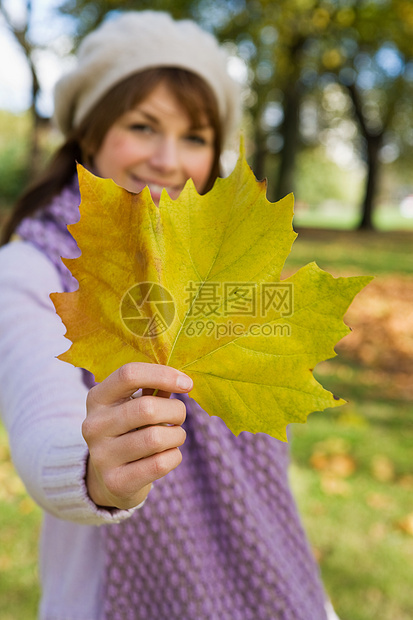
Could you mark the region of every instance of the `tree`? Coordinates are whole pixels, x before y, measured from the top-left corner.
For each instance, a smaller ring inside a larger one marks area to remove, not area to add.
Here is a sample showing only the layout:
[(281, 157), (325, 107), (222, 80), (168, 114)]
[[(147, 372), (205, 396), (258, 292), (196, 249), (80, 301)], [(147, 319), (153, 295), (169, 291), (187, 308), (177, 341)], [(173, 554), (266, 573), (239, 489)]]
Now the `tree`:
[[(145, 0), (140, 0), (138, 7), (135, 0), (65, 0), (58, 9), (61, 14), (70, 16), (76, 20), (76, 35), (75, 40), (78, 44), (84, 36), (98, 26), (111, 11), (118, 11), (154, 9), (154, 5), (153, 1)], [(196, 3), (185, 0), (159, 0), (156, 4), (156, 10), (163, 10), (168, 12), (178, 19), (188, 17), (195, 17), (192, 11), (195, 7)]]
[[(373, 208), (378, 186), (381, 151), (390, 135), (401, 122), (401, 116), (408, 123), (408, 127), (413, 128), (413, 113), (409, 116), (405, 109), (411, 109), (412, 89), (411, 65), (413, 56), (413, 8), (409, 0), (280, 0), (276, 3), (265, 0), (255, 0), (248, 4), (220, 34), (236, 40), (241, 49), (244, 41), (251, 38), (255, 49), (250, 65), (253, 71), (251, 86), (257, 94), (263, 91), (259, 70), (262, 63), (271, 62), (274, 70), (269, 73), (266, 100), (259, 94), (255, 105), (262, 115), (274, 96), (283, 107), (283, 123), (277, 130), (282, 140), (276, 197), (281, 197), (293, 189), (296, 152), (300, 145), (299, 117), (305, 95), (321, 90), (333, 80), (345, 88), (352, 102), (351, 111), (363, 140), (359, 142), (367, 167), (365, 194), (361, 207), (360, 228), (371, 228)], [(268, 137), (260, 132), (256, 150), (261, 171), (266, 153), (263, 147)], [(265, 34), (270, 28), (277, 34), (269, 41)], [(258, 127), (259, 119), (257, 114), (254, 120)]]
[(407, 67), (413, 60), (413, 11), (410, 3), (403, 0), (387, 0), (383, 2), (354, 2), (334, 15), (334, 20), (328, 41), (324, 43), (323, 57), (326, 68), (332, 72), (347, 91), (352, 103), (354, 117), (357, 121), (364, 143), (363, 155), (367, 165), (366, 187), (361, 210), (360, 229), (373, 229), (373, 213), (380, 175), (380, 156), (386, 141), (397, 125), (400, 113), (408, 104), (412, 113), (409, 124), (412, 128), (413, 113), (412, 104), (413, 86), (412, 79), (408, 77)]
[[(254, 143), (253, 168), (259, 178), (265, 177), (267, 154), (279, 151), (278, 179), (274, 198), (279, 198), (293, 190), (296, 155), (302, 143), (300, 120), (303, 104), (310, 93), (314, 97), (333, 81), (346, 92), (352, 103), (348, 112), (357, 125), (361, 139), (357, 139), (357, 146), (366, 162), (367, 169), (365, 194), (361, 207), (360, 228), (371, 228), (373, 211), (380, 175), (380, 155), (390, 140), (406, 143), (401, 126), (405, 123), (413, 130), (413, 114), (411, 110), (413, 76), (413, 9), (410, 0), (267, 0), (219, 0), (160, 0), (155, 8), (170, 11), (175, 18), (191, 17), (210, 29), (223, 41), (233, 41), (250, 70), (248, 106)], [(76, 18), (79, 38), (100, 23), (108, 11), (136, 9), (136, 3), (131, 0), (67, 0), (61, 7), (62, 12)], [(275, 108), (283, 112), (277, 115), (277, 122), (267, 122)], [(138, 9), (153, 8), (150, 2), (141, 0)], [(393, 54), (393, 66), (389, 68), (389, 59)]]
[(29, 31), (31, 23), (32, 13), (32, 4), (31, 0), (26, 0), (25, 7), (25, 15), (23, 21), (19, 24), (14, 21), (6, 9), (2, 0), (0, 0), (0, 15), (2, 15), (10, 31), (13, 35), (24, 53), (30, 70), (31, 78), (31, 96), (30, 111), (32, 122), (31, 142), (29, 152), (28, 161), (29, 177), (33, 177), (36, 173), (38, 169), (40, 149), (39, 148), (39, 130), (43, 119), (39, 114), (37, 108), (37, 102), (40, 91), (40, 87), (36, 64), (34, 60), (34, 53), (37, 48), (30, 40)]

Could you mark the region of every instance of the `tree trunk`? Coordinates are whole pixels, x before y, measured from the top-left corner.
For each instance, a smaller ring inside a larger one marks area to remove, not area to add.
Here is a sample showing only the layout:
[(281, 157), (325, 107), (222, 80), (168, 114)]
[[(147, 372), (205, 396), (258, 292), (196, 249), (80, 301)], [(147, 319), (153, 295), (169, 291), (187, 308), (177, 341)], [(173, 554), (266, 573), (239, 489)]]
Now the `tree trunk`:
[(256, 129), (254, 139), (255, 150), (254, 152), (252, 168), (257, 179), (262, 180), (266, 176), (265, 171), (265, 163), (267, 151), (265, 142), (265, 138), (262, 132), (259, 128), (259, 123), (257, 120), (255, 123)]
[(32, 123), (28, 156), (28, 165), (29, 179), (34, 178), (37, 174), (40, 164), (40, 126), (42, 120), (37, 111), (36, 104), (40, 87), (36, 69), (33, 59), (33, 51), (36, 49), (31, 42), (28, 34), (30, 29), (32, 14), (32, 0), (26, 0), (26, 18), (24, 24), (21, 26), (16, 25), (5, 8), (2, 0), (0, 0), (0, 12), (15, 38), (25, 55), (30, 70), (32, 82), (31, 85), (31, 97), (30, 112)]
[(41, 119), (36, 108), (37, 99), (40, 88), (35, 68), (33, 63), (30, 58), (29, 61), (32, 77), (31, 100), (30, 111), (32, 122), (30, 141), (30, 146), (28, 156), (28, 163), (29, 179), (35, 179), (40, 168), (40, 157), (41, 153), (40, 148), (40, 135)]
[(347, 88), (353, 103), (355, 115), (357, 119), (366, 143), (367, 151), (367, 162), (368, 170), (365, 193), (361, 209), (361, 219), (358, 228), (360, 230), (373, 230), (373, 214), (375, 203), (375, 199), (377, 191), (380, 165), (379, 153), (383, 143), (384, 133), (390, 117), (389, 113), (379, 133), (372, 134), (368, 127), (363, 111), (363, 104), (359, 92), (354, 84), (349, 84)]
[(367, 142), (368, 166), (368, 170), (365, 194), (362, 205), (362, 215), (358, 229), (361, 230), (374, 230), (373, 221), (374, 200), (377, 192), (380, 165), (379, 154), (383, 140), (383, 134), (381, 133), (376, 136), (364, 136)]
[(297, 83), (293, 83), (284, 91), (284, 119), (281, 131), (283, 139), (283, 148), (281, 154), (281, 158), (276, 187), (276, 198), (277, 200), (292, 192), (294, 188), (294, 177), (295, 165), (299, 135), (300, 88)]

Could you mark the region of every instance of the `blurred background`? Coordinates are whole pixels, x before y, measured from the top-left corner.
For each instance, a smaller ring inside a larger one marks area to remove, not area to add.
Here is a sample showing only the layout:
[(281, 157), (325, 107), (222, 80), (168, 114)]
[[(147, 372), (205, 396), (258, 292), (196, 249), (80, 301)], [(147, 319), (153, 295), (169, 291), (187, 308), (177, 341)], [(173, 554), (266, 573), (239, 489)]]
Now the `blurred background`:
[[(344, 407), (311, 415), (306, 426), (293, 425), (291, 483), (329, 594), (341, 620), (410, 620), (413, 616), (411, 581), (413, 570), (413, 400), (413, 13), (412, 0), (176, 0), (154, 1), (0, 0), (0, 224), (23, 186), (38, 172), (61, 139), (51, 123), (53, 83), (73, 64), (73, 51), (87, 32), (119, 10), (154, 8), (171, 12), (177, 18), (191, 17), (215, 34), (228, 48), (230, 72), (241, 83), (245, 112), (243, 124), (248, 159), (258, 179), (268, 178), (268, 198), (274, 201), (293, 191), (296, 200), (294, 226), (299, 234), (285, 268), (285, 276), (312, 260), (335, 275), (371, 274), (377, 278), (359, 294), (345, 317), (353, 332), (337, 345), (338, 357), (318, 365), (315, 374), (324, 386), (348, 401)], [(11, 463), (4, 429), (0, 426), (0, 620), (35, 619), (39, 592), (36, 562), (40, 512), (25, 492)]]

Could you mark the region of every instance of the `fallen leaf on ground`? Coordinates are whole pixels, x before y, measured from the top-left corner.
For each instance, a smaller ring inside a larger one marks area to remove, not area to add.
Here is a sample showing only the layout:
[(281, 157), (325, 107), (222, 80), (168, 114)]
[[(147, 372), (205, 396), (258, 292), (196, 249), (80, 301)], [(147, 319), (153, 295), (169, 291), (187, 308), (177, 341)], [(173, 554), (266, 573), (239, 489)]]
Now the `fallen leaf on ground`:
[(351, 488), (348, 482), (337, 476), (329, 472), (323, 472), (321, 479), (321, 488), (323, 492), (327, 495), (331, 495), (348, 496), (351, 492)]
[(378, 510), (384, 510), (382, 509), (390, 508), (394, 506), (394, 500), (387, 495), (380, 493), (373, 492), (375, 493), (370, 493), (366, 498), (366, 503), (371, 507)]
[(397, 482), (398, 486), (399, 486), (406, 489), (413, 490), (413, 475), (411, 474), (404, 474)]
[(396, 523), (398, 529), (411, 536), (413, 536), (413, 513), (410, 513)]
[(395, 475), (395, 467), (393, 462), (385, 455), (376, 455), (372, 458), (371, 465), (371, 469), (373, 477), (380, 482), (388, 482), (393, 480)]
[(330, 455), (320, 452), (314, 452), (310, 459), (310, 463), (313, 468), (320, 471), (324, 471), (340, 478), (345, 478), (351, 475), (355, 471), (356, 467), (355, 461), (353, 457), (347, 454), (340, 454)]
[(380, 542), (385, 539), (388, 534), (388, 528), (385, 523), (380, 522), (376, 522), (378, 523), (375, 523), (371, 526), (368, 534), (370, 539), (376, 542)]
[(369, 368), (371, 376), (375, 372), (377, 388), (386, 383), (387, 398), (404, 398), (410, 401), (413, 397), (413, 383), (411, 379), (413, 368), (413, 282), (411, 276), (396, 274), (389, 276), (384, 275), (376, 278), (354, 301), (346, 315), (346, 319), (353, 326), (353, 332), (340, 343), (338, 350), (343, 357), (352, 359)]

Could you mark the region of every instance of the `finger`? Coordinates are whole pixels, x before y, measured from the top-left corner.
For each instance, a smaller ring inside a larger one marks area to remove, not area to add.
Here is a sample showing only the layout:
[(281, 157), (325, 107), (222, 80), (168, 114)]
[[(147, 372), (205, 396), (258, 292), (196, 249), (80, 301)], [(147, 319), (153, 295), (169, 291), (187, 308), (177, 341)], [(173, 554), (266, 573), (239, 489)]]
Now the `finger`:
[(149, 426), (126, 434), (116, 438), (107, 444), (105, 458), (117, 467), (136, 461), (147, 458), (153, 455), (182, 446), (186, 438), (186, 431), (180, 426)]
[(110, 408), (107, 412), (103, 412), (99, 419), (101, 426), (101, 430), (108, 436), (119, 436), (141, 427), (163, 424), (180, 426), (184, 423), (186, 416), (186, 408), (184, 403), (177, 399), (166, 399), (153, 396), (145, 396), (140, 398), (126, 401), (120, 405), (115, 409)]
[(174, 392), (183, 393), (190, 391), (193, 385), (192, 380), (185, 374), (171, 367), (163, 365), (137, 362), (124, 365), (115, 371), (102, 382), (90, 390), (90, 398), (99, 404), (104, 405), (109, 405), (129, 398), (140, 388), (149, 388), (161, 390), (168, 393)]
[[(136, 492), (135, 486), (138, 479), (141, 485), (145, 486), (166, 475), (180, 464), (182, 460), (182, 455), (178, 447), (173, 449), (158, 453), (144, 459), (126, 464), (117, 470), (117, 483), (122, 491), (124, 497), (132, 497)], [(120, 507), (128, 508), (134, 506), (133, 500)]]

